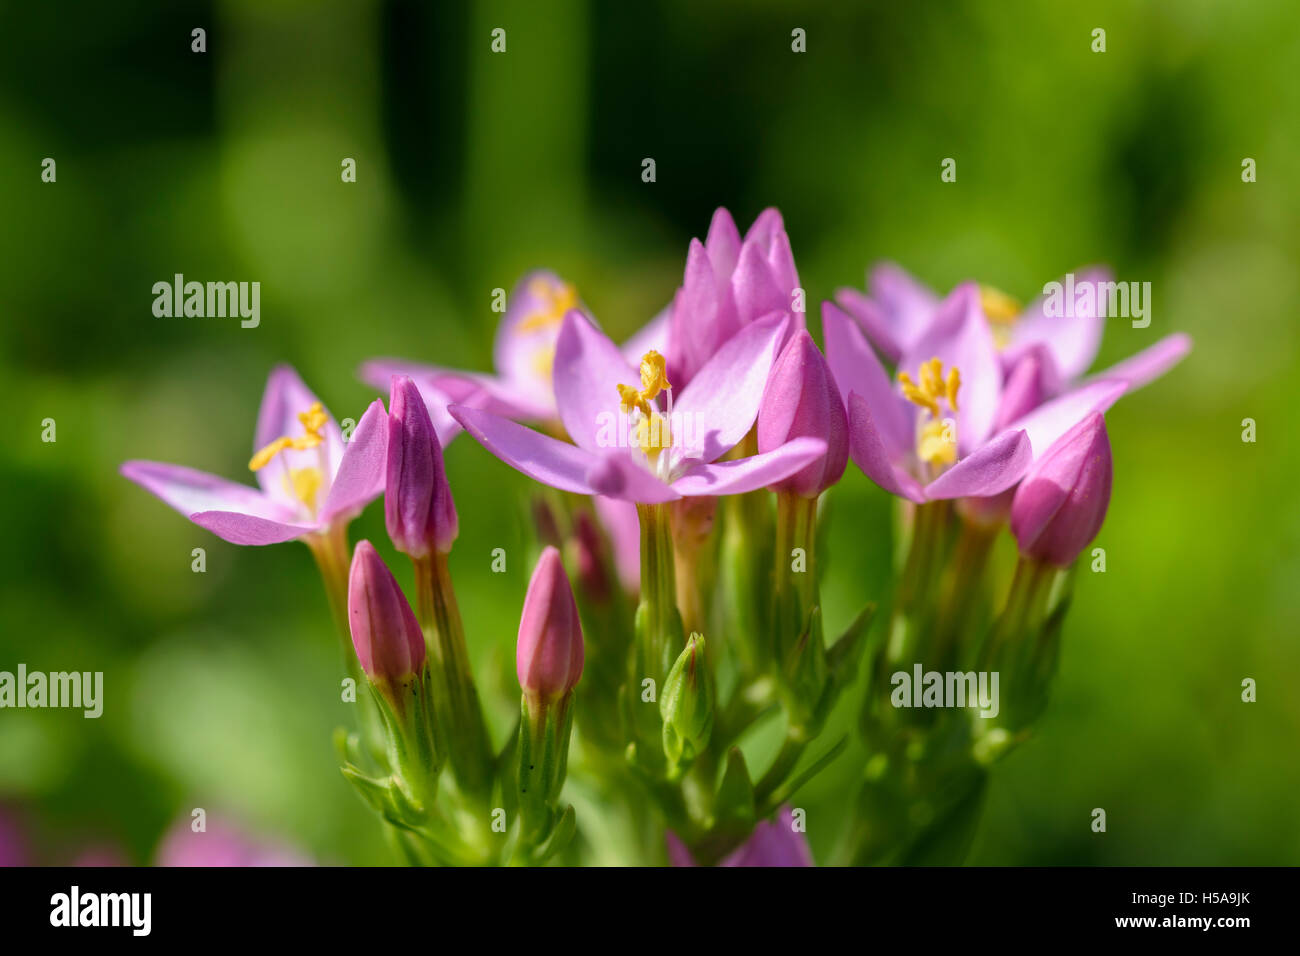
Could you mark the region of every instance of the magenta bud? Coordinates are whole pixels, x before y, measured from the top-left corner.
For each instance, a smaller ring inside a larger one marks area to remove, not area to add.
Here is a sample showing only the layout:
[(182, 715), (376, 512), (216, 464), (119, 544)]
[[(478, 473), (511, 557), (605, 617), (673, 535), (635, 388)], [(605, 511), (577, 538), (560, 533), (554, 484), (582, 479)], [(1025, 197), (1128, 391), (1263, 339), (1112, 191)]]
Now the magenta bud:
[(425, 641), (419, 624), (397, 582), (370, 542), (363, 540), (356, 545), (349, 577), (348, 617), (354, 648), (365, 674), (381, 688), (408, 680), (423, 667), (426, 655)]
[(424, 400), (410, 377), (393, 376), (389, 406), (385, 507), (387, 531), (396, 548), (414, 558), (427, 557), (432, 551), (448, 553), (458, 533), (458, 518), (445, 471), (441, 447)]
[(798, 437), (814, 437), (824, 440), (828, 448), (825, 454), (789, 477), (771, 486), (776, 491), (790, 492), (805, 498), (814, 498), (838, 481), (845, 469), (849, 451), (847, 415), (835, 381), (827, 363), (806, 330), (800, 329), (794, 334), (777, 359), (770, 373), (757, 418), (757, 440), (760, 453), (769, 452)]
[(1102, 415), (1094, 412), (1059, 438), (1031, 467), (1016, 492), (1011, 506), (1010, 527), (1017, 540), (1021, 554), (1046, 563), (1063, 567), (1070, 565), (1099, 532), (1107, 510), (1112, 486), (1112, 455)]
[(530, 696), (549, 701), (558, 699), (574, 688), (582, 675), (584, 660), (583, 637), (575, 599), (558, 550), (547, 546), (539, 559), (529, 584), (522, 611), (517, 647), (517, 676), (522, 689)]

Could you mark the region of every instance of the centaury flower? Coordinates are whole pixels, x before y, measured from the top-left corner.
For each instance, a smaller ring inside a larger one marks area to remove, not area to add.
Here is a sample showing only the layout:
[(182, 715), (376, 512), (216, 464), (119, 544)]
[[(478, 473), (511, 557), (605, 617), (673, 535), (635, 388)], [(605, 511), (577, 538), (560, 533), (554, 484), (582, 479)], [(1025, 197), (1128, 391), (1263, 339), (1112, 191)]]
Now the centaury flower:
[[(1044, 294), (1025, 307), (1006, 294), (987, 286), (979, 287), (980, 310), (987, 323), (1008, 381), (1029, 354), (1036, 353), (1035, 370), (1040, 401), (1052, 398), (1079, 383), (1095, 359), (1100, 346), (1106, 318), (1100, 306), (1104, 291), (1114, 278), (1109, 269), (1089, 266), (1058, 284), (1082, 291), (1070, 303), (1070, 315), (1055, 315), (1049, 307), (1050, 295)], [(871, 297), (848, 287), (836, 290), (835, 300), (856, 319), (880, 354), (892, 363), (902, 363), (941, 318), (941, 299), (931, 290), (893, 263), (880, 263), (870, 271)], [(1125, 380), (1133, 391), (1163, 375), (1187, 354), (1192, 344), (1188, 336), (1180, 333), (1171, 335), (1094, 376), (1091, 380)]]
[(371, 403), (346, 444), (337, 423), (291, 367), (282, 365), (272, 371), (263, 398), (256, 428), (253, 457), (248, 464), (260, 487), (254, 488), (181, 466), (148, 461), (128, 461), (120, 468), (123, 475), (149, 491), (200, 526), (235, 544), (265, 545), (306, 537), (351, 520), (383, 490), (387, 433), (386, 417), (381, 400)]
[(454, 404), (449, 411), (487, 450), (530, 477), (562, 490), (650, 504), (666, 502), (686, 496), (735, 494), (760, 488), (789, 476), (825, 452), (825, 441), (801, 437), (753, 457), (717, 462), (750, 431), (777, 349), (786, 334), (787, 317), (775, 316), (752, 323), (730, 340), (700, 370), (674, 403), (663, 355), (647, 351), (637, 371), (624, 360), (618, 348), (581, 313), (573, 310), (565, 319), (556, 348), (555, 381), (558, 412), (574, 444), (564, 443), (481, 409)]

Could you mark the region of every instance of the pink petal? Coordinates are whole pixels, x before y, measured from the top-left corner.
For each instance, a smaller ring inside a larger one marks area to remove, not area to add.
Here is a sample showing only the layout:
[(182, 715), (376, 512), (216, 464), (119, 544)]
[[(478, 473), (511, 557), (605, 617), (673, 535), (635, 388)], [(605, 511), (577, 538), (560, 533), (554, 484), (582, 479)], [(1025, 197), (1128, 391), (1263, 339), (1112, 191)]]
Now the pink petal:
[[(1012, 329), (1011, 344), (1006, 353), (1006, 360), (1013, 363), (1026, 349), (1036, 345), (1045, 345), (1051, 353), (1058, 369), (1067, 382), (1076, 379), (1086, 371), (1096, 357), (1103, 331), (1105, 319), (1097, 308), (1083, 304), (1076, 310), (1073, 303), (1065, 303), (1062, 291), (1063, 307), (1074, 313), (1061, 316), (1048, 316), (1044, 308), (1048, 298), (1045, 293), (1030, 304)], [(1109, 269), (1092, 267), (1076, 272), (1074, 289), (1078, 289), (1085, 283), (1096, 284), (1114, 279)]]
[(1011, 487), (1023, 477), (1033, 458), (1032, 447), (1028, 437), (1022, 429), (1003, 433), (957, 463), (924, 488), (927, 499), (934, 500), (964, 497), (986, 497), (995, 495)]
[(1129, 389), (1128, 381), (1104, 379), (1082, 385), (1043, 405), (1012, 424), (1011, 428), (1024, 431), (1029, 436), (1035, 460), (1042, 456), (1051, 445), (1075, 425), (1095, 412), (1104, 412)]
[(890, 338), (897, 343), (899, 354), (892, 357), (895, 362), (902, 353), (907, 352), (928, 329), (940, 304), (939, 296), (900, 267), (890, 262), (880, 262), (872, 269), (869, 276), (869, 287), (872, 298), (878, 305), (890, 324)]
[(622, 451), (610, 451), (601, 456), (587, 473), (587, 481), (594, 494), (639, 503), (656, 504), (674, 500), (682, 496), (676, 490), (658, 479), (645, 467), (633, 460), (632, 456)]
[(739, 258), (742, 242), (741, 237), (733, 219), (728, 210), (720, 206), (713, 215), (704, 245), (714, 269), (716, 278), (719, 283), (725, 283), (734, 270)]
[(188, 518), (199, 512), (212, 511), (234, 511), (278, 522), (293, 522), (298, 516), (298, 510), (284, 507), (256, 488), (231, 482), (211, 474), (181, 466), (157, 462), (134, 460), (123, 464), (120, 470), (123, 476), (139, 485)]
[(747, 239), (743, 246), (737, 267), (732, 277), (732, 292), (735, 298), (737, 315), (741, 326), (774, 312), (789, 312), (792, 306), (791, 287), (783, 285), (762, 249)]
[[(282, 436), (299, 437), (305, 433), (298, 416), (320, 400), (307, 387), (293, 368), (287, 365), (279, 365), (270, 373), (259, 412), (255, 435), (254, 453)], [(337, 471), (343, 455), (344, 445), (339, 427), (331, 415), (323, 428), (325, 440), (322, 447), (301, 450), (287, 449), (281, 452), (274, 461), (254, 474), (267, 495), (291, 508), (296, 508), (298, 503), (286, 486), (284, 477), (289, 469), (318, 468), (324, 465), (327, 480)]]
[(682, 496), (739, 494), (765, 487), (788, 477), (826, 453), (826, 443), (820, 439), (802, 436), (768, 452), (751, 457), (712, 464), (697, 463), (684, 475), (673, 482), (672, 488)]
[(627, 592), (634, 595), (639, 591), (640, 577), (640, 531), (638, 514), (634, 503), (598, 495), (592, 499), (597, 515), (609, 538), (616, 567), (620, 581)]
[(289, 524), (240, 513), (220, 511), (207, 511), (193, 514), (190, 518), (195, 524), (208, 530), (230, 543), (249, 546), (262, 546), (296, 539), (321, 529), (318, 524)]
[(1182, 332), (1165, 337), (1151, 346), (1091, 377), (1089, 381), (1104, 379), (1118, 379), (1127, 381), (1132, 392), (1161, 376), (1182, 360), (1189, 353), (1192, 343), (1190, 337)]
[(727, 278), (719, 279), (707, 250), (698, 240), (691, 240), (682, 285), (676, 293), (672, 306), (667, 354), (671, 382), (680, 387), (687, 383), (721, 345), (736, 333), (740, 327)]
[(946, 368), (957, 367), (960, 372), (961, 386), (958, 397), (957, 434), (959, 451), (965, 454), (982, 444), (992, 430), (1000, 400), (1003, 375), (1001, 362), (981, 306), (979, 288), (973, 283), (962, 283), (944, 300), (929, 327), (905, 354), (899, 365), (900, 371), (907, 371), (915, 380), (921, 363), (937, 356)]
[(549, 290), (551, 295), (559, 294), (565, 283), (559, 276), (549, 270), (535, 270), (524, 275), (511, 291), (507, 303), (507, 310), (498, 326), (494, 346), (494, 364), (501, 381), (532, 405), (545, 407), (549, 405), (552, 394), (551, 361), (561, 326), (560, 321), (536, 321), (540, 315), (549, 313), (553, 307), (551, 301), (534, 289)]
[(394, 375), (410, 377), (420, 389), (440, 441), (445, 447), (460, 431), (459, 425), (446, 413), (446, 406), (453, 403), (472, 405), (515, 420), (537, 421), (555, 418), (554, 397), (548, 393), (544, 402), (521, 391), (512, 383), (487, 374), (468, 372), (394, 359), (375, 359), (362, 364), (359, 375), (362, 381), (386, 392)]
[(822, 307), (823, 327), (827, 359), (846, 407), (849, 394), (855, 393), (862, 397), (870, 407), (884, 447), (890, 459), (898, 459), (911, 447), (913, 423), (910, 404), (896, 392), (886, 372), (861, 332), (845, 314), (831, 303), (824, 302)]
[(926, 500), (924, 491), (914, 477), (891, 458), (874, 421), (871, 410), (863, 397), (854, 392), (848, 398), (850, 449), (851, 458), (870, 479), (887, 492), (921, 504)]
[[(849, 315), (853, 317), (871, 342), (889, 362), (896, 363), (902, 354), (902, 345), (898, 340), (892, 323), (878, 304), (861, 292), (851, 288), (843, 287), (835, 290), (834, 297), (839, 306)], [(823, 317), (827, 305), (823, 303)]]
[(748, 325), (723, 345), (675, 399), (672, 418), (679, 420), (691, 419), (693, 434), (703, 437), (691, 454), (705, 461), (713, 461), (731, 449), (748, 433), (756, 418), (768, 376), (788, 324), (786, 316), (772, 315)]
[(561, 490), (587, 494), (596, 493), (588, 478), (589, 471), (602, 460), (597, 454), (541, 434), (531, 429), (487, 412), (462, 405), (451, 405), (448, 411), (465, 429), (491, 453), (507, 464), (534, 479)]
[(354, 430), (350, 441), (346, 444), (342, 461), (319, 514), (321, 524), (329, 524), (339, 517), (349, 521), (384, 490), (387, 446), (387, 418), (382, 401), (376, 399), (367, 409)]
[(618, 384), (640, 388), (640, 374), (624, 360), (616, 345), (585, 316), (575, 310), (565, 317), (556, 347), (554, 370), (555, 394), (560, 417), (569, 435), (578, 446), (590, 452), (602, 450), (597, 437), (611, 415), (617, 420), (620, 402)]
[(1040, 406), (1046, 398), (1057, 394), (1060, 388), (1060, 377), (1051, 354), (1045, 346), (1036, 345), (1024, 353), (1010, 369), (1005, 380), (994, 427), (998, 431)]

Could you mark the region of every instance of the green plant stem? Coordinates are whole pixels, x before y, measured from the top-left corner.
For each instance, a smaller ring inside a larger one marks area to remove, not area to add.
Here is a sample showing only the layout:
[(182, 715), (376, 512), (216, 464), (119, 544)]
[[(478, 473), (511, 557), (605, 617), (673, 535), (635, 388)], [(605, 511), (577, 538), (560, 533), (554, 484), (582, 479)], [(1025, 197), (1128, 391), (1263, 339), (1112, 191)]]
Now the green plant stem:
[(446, 554), (437, 553), (413, 560), (416, 580), (418, 618), (424, 630), (433, 665), (435, 704), (435, 719), (439, 721), (442, 739), (446, 741), (452, 770), (459, 785), (485, 808), (491, 794), (494, 759), (469, 662), (462, 621), (451, 580)]

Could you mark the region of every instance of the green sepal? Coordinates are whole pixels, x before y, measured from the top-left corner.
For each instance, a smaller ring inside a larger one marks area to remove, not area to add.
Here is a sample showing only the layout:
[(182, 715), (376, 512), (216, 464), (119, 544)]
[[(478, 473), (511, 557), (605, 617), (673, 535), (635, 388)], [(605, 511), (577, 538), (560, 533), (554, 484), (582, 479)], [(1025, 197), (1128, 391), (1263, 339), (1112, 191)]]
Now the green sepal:
[(556, 823), (556, 804), (565, 779), (570, 736), (572, 727), (574, 695), (571, 691), (555, 701), (547, 701), (521, 694), (521, 718), (518, 737), (517, 795), (521, 828), (520, 833), (521, 845), (530, 852), (549, 837)]
[(754, 788), (743, 753), (738, 747), (731, 747), (727, 754), (723, 775), (715, 797), (714, 810), (717, 828), (747, 832), (754, 826), (757, 818)]

